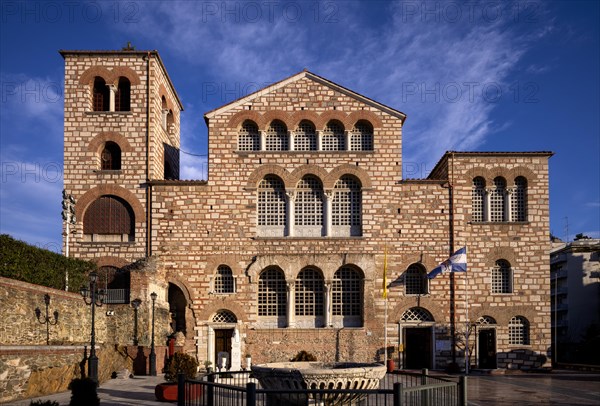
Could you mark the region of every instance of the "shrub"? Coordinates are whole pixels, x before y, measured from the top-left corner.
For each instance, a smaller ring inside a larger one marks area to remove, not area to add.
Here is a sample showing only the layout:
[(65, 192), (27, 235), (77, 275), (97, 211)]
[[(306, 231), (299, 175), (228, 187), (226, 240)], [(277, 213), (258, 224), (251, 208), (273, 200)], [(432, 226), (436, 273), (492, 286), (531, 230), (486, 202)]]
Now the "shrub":
[(100, 406), (100, 400), (97, 395), (97, 383), (89, 378), (85, 378), (81, 379), (77, 378), (70, 382), (69, 387), (72, 393), (69, 406)]
[(300, 362), (313, 361), (317, 361), (317, 358), (311, 353), (310, 353), (303, 350), (299, 352), (298, 353), (298, 354), (289, 361), (293, 362)]
[(30, 406), (60, 406), (58, 402), (54, 401), (46, 400), (47, 401), (37, 400), (39, 401), (34, 401), (30, 402)]
[(182, 353), (175, 353), (168, 363), (165, 369), (166, 370), (165, 377), (166, 380), (172, 382), (176, 382), (180, 373), (183, 373), (187, 379), (193, 379), (196, 377), (198, 366), (199, 365), (196, 359), (188, 354)]

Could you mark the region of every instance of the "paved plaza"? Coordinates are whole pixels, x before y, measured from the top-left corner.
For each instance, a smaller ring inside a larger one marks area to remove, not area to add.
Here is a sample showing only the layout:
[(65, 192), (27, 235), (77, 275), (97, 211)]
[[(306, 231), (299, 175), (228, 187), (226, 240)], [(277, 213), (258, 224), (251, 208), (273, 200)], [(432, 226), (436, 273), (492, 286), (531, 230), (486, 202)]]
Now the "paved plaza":
[[(510, 405), (514, 406), (533, 405), (562, 405), (566, 406), (583, 405), (600, 405), (600, 374), (581, 373), (568, 371), (555, 371), (551, 373), (523, 373), (507, 375), (483, 375), (473, 374), (468, 377), (468, 404), (473, 406), (492, 405)], [(137, 377), (130, 379), (114, 379), (102, 384), (98, 391), (102, 406), (146, 405), (150, 406), (170, 404), (156, 401), (154, 395), (154, 387), (165, 380), (159, 375), (158, 377)], [(32, 400), (53, 400), (64, 406), (69, 405), (70, 391), (40, 398), (18, 401), (5, 404), (12, 406), (28, 406)]]

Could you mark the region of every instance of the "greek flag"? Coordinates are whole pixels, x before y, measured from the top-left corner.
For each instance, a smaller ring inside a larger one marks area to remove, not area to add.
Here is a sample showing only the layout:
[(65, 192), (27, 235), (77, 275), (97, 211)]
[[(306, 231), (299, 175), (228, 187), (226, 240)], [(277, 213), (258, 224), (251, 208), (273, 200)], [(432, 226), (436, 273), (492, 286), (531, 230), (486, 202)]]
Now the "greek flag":
[(429, 279), (433, 279), (439, 274), (446, 272), (467, 272), (467, 262), (466, 247), (462, 247), (462, 248), (455, 252), (450, 258), (446, 260), (437, 267), (432, 270), (427, 276)]

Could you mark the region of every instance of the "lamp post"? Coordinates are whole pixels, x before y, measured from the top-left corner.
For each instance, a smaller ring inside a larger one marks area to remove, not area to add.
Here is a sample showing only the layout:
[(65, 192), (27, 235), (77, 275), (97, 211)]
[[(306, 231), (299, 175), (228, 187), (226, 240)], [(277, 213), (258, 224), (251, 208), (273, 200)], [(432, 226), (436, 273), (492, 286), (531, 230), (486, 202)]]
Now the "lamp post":
[[(66, 239), (65, 244), (65, 256), (69, 258), (69, 240), (71, 232), (70, 226), (74, 226), (76, 224), (75, 207), (75, 198), (71, 195), (67, 194), (66, 190), (63, 189), (62, 196), (63, 196), (62, 205), (62, 217), (65, 224), (65, 233)], [(68, 291), (69, 280), (68, 275), (68, 268), (65, 274), (65, 291)]]
[(134, 299), (131, 303), (134, 309), (134, 330), (133, 341), (133, 345), (137, 346), (138, 344), (138, 309), (141, 304), (141, 299), (137, 298), (139, 299)]
[(96, 272), (92, 271), (89, 276), (89, 287), (82, 286), (80, 292), (86, 304), (91, 306), (91, 332), (90, 355), (88, 362), (88, 377), (98, 384), (98, 358), (95, 351), (95, 306), (103, 306), (104, 296), (104, 290), (96, 291), (97, 286), (96, 285), (98, 276)]
[(35, 309), (35, 313), (38, 321), (42, 324), (45, 324), (46, 326), (47, 345), (49, 345), (49, 325), (56, 325), (58, 322), (59, 313), (55, 310), (53, 313), (53, 319), (49, 317), (49, 312), (50, 296), (47, 294), (44, 295), (45, 309), (45, 316), (41, 318), (41, 310), (38, 308)]
[(150, 366), (150, 376), (157, 376), (156, 365), (155, 341), (155, 302), (157, 298), (157, 294), (153, 291), (150, 296), (152, 301), (152, 325), (151, 346), (151, 350), (149, 358)]

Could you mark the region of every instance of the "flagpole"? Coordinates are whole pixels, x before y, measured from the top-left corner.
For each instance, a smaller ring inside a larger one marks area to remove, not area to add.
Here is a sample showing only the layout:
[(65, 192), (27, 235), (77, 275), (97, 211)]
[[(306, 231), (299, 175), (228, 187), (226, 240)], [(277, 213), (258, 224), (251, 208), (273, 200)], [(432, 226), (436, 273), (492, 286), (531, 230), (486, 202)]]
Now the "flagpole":
[(388, 355), (388, 337), (387, 333), (388, 311), (388, 306), (387, 283), (387, 245), (385, 245), (384, 252), (384, 264), (383, 291), (383, 295), (385, 300), (384, 321), (384, 359), (387, 367)]
[(465, 287), (465, 310), (466, 318), (465, 322), (466, 326), (465, 336), (466, 338), (465, 343), (466, 341), (465, 364), (465, 373), (469, 375), (469, 323), (468, 300), (468, 282), (467, 280), (468, 276), (466, 271), (465, 273), (464, 285)]

